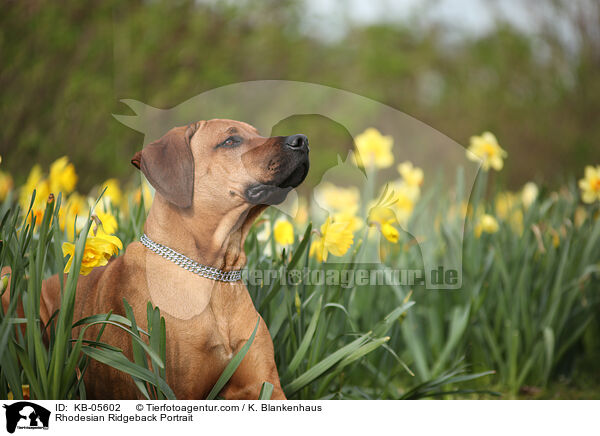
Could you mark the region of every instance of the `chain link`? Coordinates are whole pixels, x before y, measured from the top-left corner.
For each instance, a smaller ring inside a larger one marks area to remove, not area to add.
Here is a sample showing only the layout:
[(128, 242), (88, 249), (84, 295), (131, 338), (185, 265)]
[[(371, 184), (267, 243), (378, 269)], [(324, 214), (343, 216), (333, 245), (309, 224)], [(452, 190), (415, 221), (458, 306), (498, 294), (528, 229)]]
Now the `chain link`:
[(169, 260), (185, 269), (198, 275), (213, 280), (227, 282), (234, 282), (240, 280), (243, 272), (240, 270), (225, 271), (212, 267), (201, 264), (189, 258), (188, 257), (152, 240), (144, 233), (140, 239), (141, 243), (150, 250)]

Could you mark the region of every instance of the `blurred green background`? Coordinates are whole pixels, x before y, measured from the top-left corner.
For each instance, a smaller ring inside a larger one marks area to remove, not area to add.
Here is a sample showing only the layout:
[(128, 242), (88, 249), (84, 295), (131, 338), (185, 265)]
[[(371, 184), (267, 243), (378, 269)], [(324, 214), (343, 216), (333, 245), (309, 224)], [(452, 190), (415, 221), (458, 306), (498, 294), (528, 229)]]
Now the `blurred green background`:
[[(24, 181), (33, 163), (48, 164), (65, 153), (75, 163), (83, 192), (110, 176), (125, 180), (133, 174), (128, 159), (142, 146), (143, 136), (120, 124), (110, 115), (132, 113), (118, 100), (129, 97), (159, 108), (170, 108), (204, 91), (234, 82), (264, 79), (300, 80), (341, 88), (386, 103), (426, 123), (465, 146), (472, 135), (491, 129), (509, 154), (506, 171), (502, 174), (510, 188), (532, 179), (556, 187), (568, 175), (582, 175), (585, 164), (600, 164), (600, 6), (594, 1), (511, 2), (459, 1), (398, 2), (272, 1), (253, 2), (183, 1), (108, 1), (100, 2), (23, 0), (2, 2), (0, 13), (0, 153), (3, 158), (2, 169), (13, 174), (17, 186)], [(342, 128), (329, 120), (305, 118), (289, 121), (296, 131), (299, 123), (314, 142), (328, 144), (333, 152), (350, 146)], [(316, 173), (329, 161), (325, 159), (314, 162)], [(489, 23), (476, 28), (467, 24), (480, 21)], [(287, 131), (284, 121), (276, 130)]]

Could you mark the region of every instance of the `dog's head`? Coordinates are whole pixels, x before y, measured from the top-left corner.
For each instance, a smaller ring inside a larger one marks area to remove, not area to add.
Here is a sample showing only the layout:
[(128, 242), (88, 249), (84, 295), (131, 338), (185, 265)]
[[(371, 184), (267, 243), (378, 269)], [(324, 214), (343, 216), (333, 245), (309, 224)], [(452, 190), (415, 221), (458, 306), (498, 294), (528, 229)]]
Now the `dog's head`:
[(255, 128), (248, 124), (231, 120), (216, 119), (194, 123), (187, 126), (173, 128), (158, 140), (147, 145), (133, 157), (132, 163), (143, 172), (150, 183), (165, 200), (182, 209), (193, 207), (235, 207), (242, 204), (255, 205), (268, 205), (281, 203), (289, 191), (299, 185), (306, 176), (309, 168), (308, 151), (308, 139), (303, 135), (262, 137)]

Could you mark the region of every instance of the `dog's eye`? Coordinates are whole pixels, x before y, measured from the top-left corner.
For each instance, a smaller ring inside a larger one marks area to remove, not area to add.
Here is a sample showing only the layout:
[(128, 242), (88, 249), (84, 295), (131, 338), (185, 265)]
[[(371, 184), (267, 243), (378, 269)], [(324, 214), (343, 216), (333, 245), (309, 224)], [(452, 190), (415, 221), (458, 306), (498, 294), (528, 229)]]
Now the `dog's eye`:
[(219, 146), (224, 147), (233, 147), (237, 146), (242, 143), (242, 138), (238, 136), (231, 136), (221, 143)]

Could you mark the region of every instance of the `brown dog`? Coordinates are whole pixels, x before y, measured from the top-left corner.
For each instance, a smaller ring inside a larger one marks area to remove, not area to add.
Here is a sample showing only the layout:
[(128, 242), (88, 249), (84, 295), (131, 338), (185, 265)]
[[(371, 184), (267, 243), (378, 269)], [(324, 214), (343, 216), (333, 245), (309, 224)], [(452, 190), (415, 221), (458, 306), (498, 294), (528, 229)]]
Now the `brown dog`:
[[(152, 239), (202, 264), (225, 270), (237, 270), (245, 265), (244, 241), (253, 222), (268, 205), (282, 202), (290, 190), (302, 182), (308, 172), (308, 141), (304, 135), (265, 138), (260, 136), (255, 128), (245, 123), (228, 120), (208, 120), (173, 129), (160, 139), (148, 145), (131, 160), (141, 170), (157, 191), (145, 225), (145, 233)], [(146, 305), (148, 301), (159, 307), (166, 321), (167, 341), (167, 380), (178, 399), (202, 399), (208, 394), (232, 356), (245, 344), (255, 327), (258, 315), (245, 285), (240, 281), (228, 283), (201, 277), (151, 251), (138, 241), (127, 246), (125, 253), (105, 266), (79, 278), (74, 319), (109, 311), (124, 314), (122, 298), (126, 298), (134, 310), (135, 317), (141, 328), (146, 328)], [(264, 381), (274, 384), (273, 399), (285, 399), (274, 360), (273, 344), (265, 323), (261, 319), (255, 340), (235, 373), (220, 395), (228, 399), (256, 399)], [(132, 399), (141, 397), (131, 377), (92, 360), (84, 379), (89, 399)], [(58, 276), (54, 276), (43, 283), (41, 309), (42, 323), (59, 307), (60, 291)], [(130, 337), (115, 327), (107, 326), (102, 340), (123, 349), (128, 357), (132, 358)], [(95, 336), (95, 331), (89, 333), (89, 340)]]

